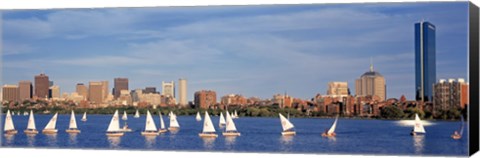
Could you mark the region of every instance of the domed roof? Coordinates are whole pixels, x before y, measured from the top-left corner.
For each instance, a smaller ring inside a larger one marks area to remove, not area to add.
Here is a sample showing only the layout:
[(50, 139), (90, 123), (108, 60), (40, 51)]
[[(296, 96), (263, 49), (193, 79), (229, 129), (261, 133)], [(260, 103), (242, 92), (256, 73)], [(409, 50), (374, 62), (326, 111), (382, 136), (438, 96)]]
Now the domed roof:
[(372, 62), (370, 65), (370, 71), (365, 72), (361, 77), (383, 77), (383, 75), (382, 75), (378, 72), (374, 71), (373, 64)]
[(363, 78), (364, 76), (371, 77), (375, 77), (380, 76), (378, 77), (382, 77), (384, 76), (379, 73), (380, 72), (373, 71), (367, 71), (369, 72), (365, 72), (362, 76)]

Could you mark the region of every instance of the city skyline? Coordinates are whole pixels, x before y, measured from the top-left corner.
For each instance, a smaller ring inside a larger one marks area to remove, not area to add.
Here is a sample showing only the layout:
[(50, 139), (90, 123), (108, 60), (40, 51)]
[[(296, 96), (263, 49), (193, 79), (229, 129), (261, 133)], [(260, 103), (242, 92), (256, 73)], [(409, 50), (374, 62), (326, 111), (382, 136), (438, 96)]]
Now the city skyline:
[[(5, 11), (3, 15), (4, 49), (3, 53), (4, 67), (4, 79), (2, 84), (15, 84), (22, 80), (32, 80), (32, 76), (44, 71), (60, 87), (62, 92), (75, 92), (75, 84), (107, 80), (111, 83), (118, 76), (128, 78), (131, 90), (148, 86), (161, 87), (161, 81), (177, 81), (179, 77), (188, 79), (188, 100), (192, 101), (195, 92), (201, 90), (213, 90), (222, 95), (233, 94), (270, 98), (275, 94), (287, 92), (291, 96), (304, 99), (312, 98), (317, 93), (326, 94), (329, 82), (338, 81), (345, 81), (349, 83), (350, 92), (354, 92), (355, 79), (368, 70), (371, 56), (377, 71), (385, 77), (387, 88), (387, 98), (399, 98), (403, 93), (409, 99), (414, 99), (414, 31), (413, 24), (424, 18), (437, 26), (437, 78), (467, 78), (466, 30), (466, 17), (461, 15), (466, 14), (467, 3), (420, 3), (418, 4), (377, 4), (357, 6), (345, 4), (338, 5), (246, 6), (196, 7), (134, 8), (79, 10), (20, 11)], [(448, 59), (454, 59), (461, 62), (450, 63)], [(100, 23), (107, 18), (111, 23)], [(175, 19), (168, 19), (172, 14), (176, 15)], [(30, 27), (36, 27), (36, 31), (31, 31)]]

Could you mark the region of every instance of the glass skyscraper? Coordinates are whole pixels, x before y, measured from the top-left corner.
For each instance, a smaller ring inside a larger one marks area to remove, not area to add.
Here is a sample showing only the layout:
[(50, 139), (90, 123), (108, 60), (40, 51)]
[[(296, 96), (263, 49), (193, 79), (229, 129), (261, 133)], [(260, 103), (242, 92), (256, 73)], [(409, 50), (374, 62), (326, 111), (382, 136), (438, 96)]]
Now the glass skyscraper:
[(433, 93), (433, 85), (436, 81), (436, 53), (435, 46), (436, 48), (435, 35), (435, 27), (432, 23), (421, 21), (423, 22), (415, 23), (415, 80), (416, 96), (416, 100), (421, 101), (432, 101)]

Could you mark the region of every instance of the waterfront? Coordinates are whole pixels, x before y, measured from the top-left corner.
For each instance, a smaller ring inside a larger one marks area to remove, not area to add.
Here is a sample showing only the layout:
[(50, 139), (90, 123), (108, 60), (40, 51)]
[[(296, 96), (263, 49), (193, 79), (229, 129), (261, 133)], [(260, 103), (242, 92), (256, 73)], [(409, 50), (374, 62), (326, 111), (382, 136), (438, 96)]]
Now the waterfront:
[[(453, 140), (449, 136), (460, 127), (460, 122), (433, 121), (430, 126), (425, 126), (426, 135), (413, 137), (408, 134), (412, 128), (391, 120), (365, 120), (339, 119), (336, 131), (338, 137), (332, 138), (323, 138), (319, 134), (331, 126), (333, 119), (306, 118), (290, 118), (291, 122), (296, 126), (297, 135), (292, 137), (282, 137), (279, 118), (253, 118), (244, 117), (234, 120), (238, 130), (243, 135), (235, 138), (223, 138), (218, 127), (218, 116), (213, 116), (212, 120), (219, 135), (217, 139), (203, 139), (197, 136), (201, 131), (203, 122), (196, 122), (194, 116), (178, 116), (181, 128), (176, 134), (168, 133), (155, 137), (144, 137), (139, 134), (145, 128), (145, 114), (136, 119), (130, 115), (128, 123), (133, 132), (127, 133), (123, 137), (110, 139), (105, 136), (105, 132), (112, 115), (89, 115), (87, 123), (79, 121), (81, 116), (77, 114), (78, 126), (81, 131), (79, 135), (70, 135), (64, 131), (68, 126), (69, 115), (59, 115), (57, 123), (58, 134), (53, 136), (39, 134), (33, 137), (27, 137), (23, 132), (27, 125), (28, 116), (13, 116), (15, 127), (20, 133), (8, 138), (2, 136), (2, 146), (13, 147), (65, 148), (114, 149), (155, 150), (198, 151), (254, 152), (318, 153), (360, 154), (411, 155), (453, 155), (458, 156), (467, 154), (468, 137), (465, 132), (462, 140)], [(52, 115), (35, 115), (37, 129), (41, 131)], [(159, 127), (158, 114), (154, 119)]]

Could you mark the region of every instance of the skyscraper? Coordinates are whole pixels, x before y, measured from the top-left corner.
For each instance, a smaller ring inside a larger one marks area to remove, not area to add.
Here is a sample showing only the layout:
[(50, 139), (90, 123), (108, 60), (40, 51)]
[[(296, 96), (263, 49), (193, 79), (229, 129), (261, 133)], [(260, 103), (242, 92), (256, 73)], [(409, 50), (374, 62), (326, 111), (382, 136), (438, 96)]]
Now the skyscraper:
[(101, 81), (102, 85), (102, 89), (103, 99), (104, 100), (108, 97), (109, 93), (109, 86), (108, 81)]
[(31, 81), (20, 81), (19, 84), (19, 98), (21, 101), (29, 99), (31, 99), (33, 95), (32, 96), (33, 91), (33, 87)]
[(432, 101), (433, 93), (433, 85), (436, 81), (436, 53), (435, 46), (436, 48), (435, 35), (435, 26), (428, 22), (421, 21), (421, 22), (415, 24), (415, 84), (416, 100), (421, 101)]
[(346, 82), (329, 82), (328, 85), (327, 95), (334, 97), (344, 97), (349, 95), (348, 83)]
[(117, 99), (120, 95), (122, 90), (129, 90), (128, 85), (128, 78), (115, 78), (114, 81), (114, 98)]
[(55, 100), (60, 99), (60, 87), (58, 85), (54, 85), (50, 87), (50, 93), (51, 91), (50, 97)]
[(3, 101), (10, 101), (15, 102), (19, 100), (18, 90), (18, 86), (16, 85), (4, 85), (2, 90), (3, 94), (2, 99), (3, 97)]
[(38, 97), (39, 98), (48, 98), (49, 94), (49, 90), (50, 84), (49, 77), (46, 75), (42, 73), (43, 74), (37, 75), (35, 77), (35, 92), (34, 96)]
[(356, 95), (359, 96), (378, 96), (380, 99), (382, 101), (386, 99), (386, 89), (385, 78), (378, 72), (374, 71), (373, 64), (371, 64), (370, 67), (370, 71), (364, 73), (360, 78), (356, 80), (356, 86), (355, 84), (356, 90)]
[(187, 97), (187, 80), (185, 79), (179, 79), (179, 105), (184, 106), (188, 104)]
[(76, 86), (76, 91), (79, 95), (83, 96), (83, 97), (85, 101), (88, 97), (88, 88), (82, 83), (78, 83)]
[(203, 90), (195, 92), (194, 97), (195, 106), (198, 108), (206, 109), (210, 108), (217, 103), (216, 100), (216, 92), (211, 90)]
[(99, 103), (103, 103), (104, 97), (103, 98), (104, 94), (102, 93), (106, 92), (104, 90), (103, 81), (99, 82), (90, 82), (89, 85), (89, 94), (88, 99), (90, 102)]
[(174, 97), (172, 98), (175, 98), (175, 88), (174, 81), (168, 82), (163, 82), (162, 80), (162, 95)]

